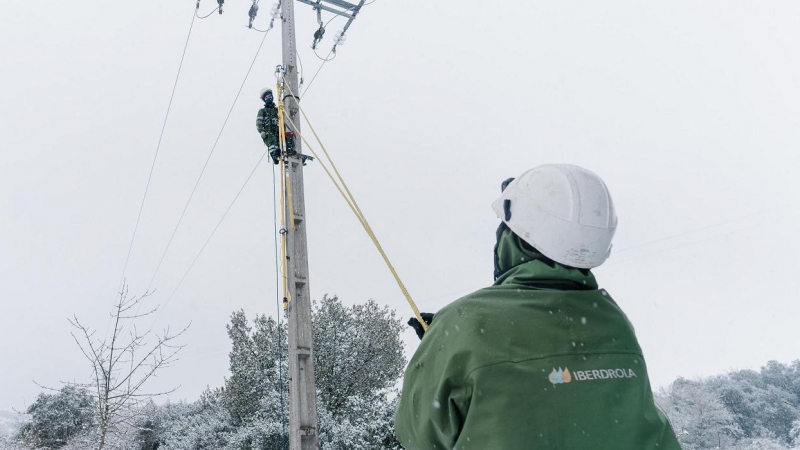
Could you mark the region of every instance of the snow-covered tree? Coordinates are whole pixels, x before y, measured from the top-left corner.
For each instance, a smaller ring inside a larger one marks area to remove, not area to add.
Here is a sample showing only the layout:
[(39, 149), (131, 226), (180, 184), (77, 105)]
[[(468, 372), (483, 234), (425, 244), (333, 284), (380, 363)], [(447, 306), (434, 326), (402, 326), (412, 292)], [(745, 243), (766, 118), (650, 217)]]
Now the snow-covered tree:
[(734, 442), (741, 432), (734, 417), (725, 407), (718, 394), (707, 387), (701, 382), (682, 379), (677, 380), (667, 389), (659, 395), (658, 401), (670, 419), (674, 429), (684, 450), (703, 450), (719, 448), (723, 448)]
[(731, 447), (724, 447), (733, 450), (787, 450), (788, 448), (783, 443), (776, 439), (764, 438), (747, 438), (741, 440)]
[(343, 410), (336, 418), (323, 407), (318, 415), (320, 432), (319, 437), (319, 446), (323, 450), (403, 450), (394, 434), (394, 414), (397, 404), (398, 394), (393, 392), (390, 399), (384, 399), (376, 403), (368, 402), (361, 398), (351, 397), (343, 406)]
[(795, 447), (800, 448), (800, 420), (796, 420), (793, 424), (791, 431), (790, 429), (790, 434), (791, 444)]
[(284, 378), (287, 366), (286, 357), (287, 351), (285, 326), (279, 326), (273, 318), (262, 315), (256, 317), (251, 327), (243, 311), (237, 311), (232, 314), (230, 323), (227, 327), (232, 346), (229, 355), (229, 365), (231, 376), (226, 380), (224, 400), (226, 407), (237, 425), (243, 424), (263, 409), (263, 399), (284, 393), (284, 399), (288, 399), (288, 383)]
[(367, 402), (381, 400), (381, 396), (396, 383), (403, 373), (405, 362), (400, 334), (403, 328), (402, 322), (387, 306), (381, 307), (373, 299), (364, 304), (346, 308), (337, 297), (324, 296), (321, 301), (313, 303), (313, 337), (315, 357), (315, 375), (320, 401), (335, 418), (347, 411), (347, 405), (354, 397)]
[[(732, 372), (726, 376), (713, 378), (708, 383), (710, 388), (718, 392), (724, 405), (735, 417), (744, 437), (751, 438), (775, 438), (787, 444), (790, 442), (790, 431), (795, 420), (800, 419), (800, 409), (798, 409), (798, 397), (793, 393), (792, 381), (784, 366), (771, 361), (760, 373), (750, 370)], [(800, 382), (800, 373), (795, 373), (796, 380)]]
[(148, 405), (145, 419), (138, 424), (139, 431), (138, 440), (140, 450), (216, 450), (225, 448), (228, 436), (234, 428), (231, 418), (223, 406), (223, 396), (221, 388), (214, 390), (206, 390), (198, 401), (188, 404), (183, 402), (175, 403), (169, 403), (160, 406)]
[[(396, 395), (390, 391), (402, 374), (405, 363), (400, 335), (402, 324), (392, 311), (372, 301), (350, 307), (344, 306), (338, 298), (325, 296), (318, 302), (314, 302), (312, 310), (315, 371), (317, 391), (320, 442), (329, 448), (344, 449), (358, 448), (385, 449), (395, 448), (392, 422)], [(284, 444), (288, 398), (286, 329), (271, 318), (259, 316), (249, 324), (243, 311), (232, 314), (228, 330), (232, 343), (230, 358), (230, 378), (226, 379), (225, 404), (238, 429), (231, 438), (228, 449), (243, 450), (283, 447), (263, 446), (281, 436)]]
[[(771, 361), (759, 371), (742, 370), (704, 380), (690, 381), (679, 379), (668, 389), (662, 391), (658, 397), (659, 402), (665, 409), (685, 449), (707, 449), (728, 448), (736, 450), (800, 448), (800, 399), (797, 394), (800, 390), (800, 360), (787, 365)], [(714, 430), (721, 430), (718, 440), (713, 438)]]
[(87, 432), (96, 424), (95, 408), (96, 404), (87, 390), (74, 386), (68, 385), (51, 394), (42, 393), (38, 396), (35, 402), (28, 407), (26, 411), (30, 419), (20, 428), (18, 437), (20, 441), (31, 447), (39, 449), (56, 449), (64, 447), (74, 437)]
[(4, 436), (0, 436), (0, 450), (26, 450), (20, 442), (12, 437), (7, 436), (3, 435)]

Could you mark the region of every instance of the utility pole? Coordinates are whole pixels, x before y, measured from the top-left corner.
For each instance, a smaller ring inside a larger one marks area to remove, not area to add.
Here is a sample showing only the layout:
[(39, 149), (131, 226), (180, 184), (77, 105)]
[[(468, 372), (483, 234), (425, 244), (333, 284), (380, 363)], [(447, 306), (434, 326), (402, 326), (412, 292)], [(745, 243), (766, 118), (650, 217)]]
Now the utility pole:
[(298, 99), (292, 93), (299, 94), (294, 21), (294, 0), (282, 0), (281, 7), (284, 79), (291, 91), (283, 91), (285, 110), (294, 125), (295, 139), (295, 152), (291, 155), (285, 155), (289, 189), (286, 190), (284, 203), (288, 220), (286, 232), (287, 246), (287, 280), (290, 296), (287, 308), (288, 321), (289, 419), (289, 438), (290, 450), (315, 450), (319, 449), (312, 335), (311, 310), (304, 197), (303, 168), (303, 159), (301, 155), (300, 122)]
[[(294, 153), (285, 155), (288, 188), (284, 194), (285, 216), (288, 220), (286, 232), (286, 261), (289, 298), (286, 308), (288, 317), (289, 421), (289, 438), (290, 450), (318, 450), (318, 428), (313, 351), (311, 309), (304, 196), (303, 167), (305, 160), (310, 158), (303, 155), (300, 136), (299, 94), (294, 13), (294, 0), (281, 0), (283, 58), (283, 77), (289, 90), (282, 93), (285, 112), (292, 121), (286, 124), (295, 132)], [(313, 6), (319, 13), (324, 10), (349, 18), (335, 45), (344, 41), (341, 37), (348, 29), (366, 0), (354, 4), (341, 0), (298, 0)]]

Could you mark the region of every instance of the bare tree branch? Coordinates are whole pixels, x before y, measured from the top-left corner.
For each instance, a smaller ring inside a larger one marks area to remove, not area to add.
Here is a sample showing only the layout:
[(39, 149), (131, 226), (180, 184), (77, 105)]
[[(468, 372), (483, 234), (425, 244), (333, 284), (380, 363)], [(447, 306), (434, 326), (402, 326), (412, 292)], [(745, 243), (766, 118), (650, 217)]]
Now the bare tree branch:
[(179, 387), (159, 392), (140, 392), (145, 384), (161, 370), (170, 366), (178, 361), (177, 354), (185, 347), (174, 342), (188, 330), (190, 325), (173, 334), (167, 326), (161, 334), (155, 334), (149, 329), (140, 333), (136, 323), (137, 319), (147, 317), (158, 311), (157, 306), (140, 313), (140, 309), (144, 301), (152, 292), (147, 292), (139, 296), (129, 296), (128, 286), (124, 283), (111, 313), (113, 327), (110, 336), (100, 339), (95, 337), (96, 331), (82, 324), (76, 315), (68, 320), (76, 331), (71, 336), (92, 368), (92, 383), (80, 386), (89, 387), (95, 392), (100, 439), (96, 450), (103, 450), (109, 433), (115, 431), (118, 425), (131, 422), (137, 406), (150, 399), (175, 392)]

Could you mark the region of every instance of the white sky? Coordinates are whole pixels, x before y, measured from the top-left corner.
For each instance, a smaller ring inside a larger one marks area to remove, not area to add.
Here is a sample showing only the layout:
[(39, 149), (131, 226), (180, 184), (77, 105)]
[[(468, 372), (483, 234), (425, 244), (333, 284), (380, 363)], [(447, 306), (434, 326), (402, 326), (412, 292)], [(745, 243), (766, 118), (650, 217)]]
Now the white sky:
[[(545, 162), (567, 162), (587, 167), (603, 176), (613, 193), (621, 220), (613, 256), (595, 275), (634, 321), (656, 387), (672, 380), (799, 358), (797, 325), (800, 306), (793, 288), (798, 269), (800, 105), (800, 3), (789, 1), (570, 2), (378, 0), (361, 12), (337, 58), (325, 66), (303, 103), (412, 294), (424, 311), (435, 311), (459, 296), (491, 283), (495, 219), (490, 207), (503, 179)], [(0, 16), (0, 305), (0, 409), (23, 408), (41, 391), (32, 381), (52, 386), (88, 379), (89, 369), (71, 338), (67, 317), (76, 314), (101, 332), (105, 330), (194, 6), (194, 1), (67, 2), (10, 0)], [(229, 0), (224, 14), (196, 21), (127, 273), (132, 292), (145, 289), (263, 35), (246, 29), (248, 2)], [(270, 165), (261, 166), (172, 301), (165, 306), (156, 326), (192, 324), (181, 361), (158, 377), (152, 389), (182, 385), (172, 398), (196, 399), (202, 388), (221, 386), (228, 369), (226, 324), (232, 310), (276, 314)], [(272, 32), (265, 45), (157, 277), (152, 301), (164, 303), (264, 149), (254, 128), (259, 88), (274, 84), (273, 69), (280, 61), (280, 33)], [(312, 295), (338, 294), (348, 305), (371, 298), (411, 315), (386, 267), (318, 165), (305, 170)], [(309, 49), (315, 24), (311, 8), (297, 3), (298, 37), (307, 82), (321, 63)], [(342, 26), (334, 21), (320, 52), (327, 54), (333, 33)], [(265, 26), (270, 5), (264, 1), (256, 24)], [(409, 329), (405, 338), (412, 352), (417, 339)], [(211, 10), (215, 1), (202, 0), (201, 14)]]

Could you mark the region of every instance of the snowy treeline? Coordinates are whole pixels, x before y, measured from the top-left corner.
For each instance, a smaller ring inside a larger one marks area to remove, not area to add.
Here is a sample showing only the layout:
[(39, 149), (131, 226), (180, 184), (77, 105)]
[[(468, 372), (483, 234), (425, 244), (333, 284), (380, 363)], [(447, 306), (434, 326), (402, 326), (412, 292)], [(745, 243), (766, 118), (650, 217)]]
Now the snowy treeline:
[[(227, 329), (231, 344), (229, 359), (230, 375), (221, 387), (206, 390), (197, 401), (157, 405), (151, 401), (128, 413), (126, 421), (109, 435), (104, 448), (115, 450), (268, 450), (288, 448), (285, 429), (288, 402), (286, 326), (263, 314), (249, 321), (242, 310), (232, 313)], [(335, 297), (324, 297), (313, 307), (315, 359), (320, 444), (323, 449), (350, 450), (401, 449), (393, 434), (393, 417), (398, 394), (394, 389), (402, 374), (405, 362), (400, 335), (403, 325), (394, 312), (371, 301), (348, 308)], [(800, 449), (800, 360), (788, 365), (772, 361), (758, 371), (744, 370), (702, 380), (679, 379), (656, 395), (657, 401), (667, 414), (685, 450), (755, 450)], [(58, 391), (42, 393), (26, 411), (25, 421), (12, 439), (0, 438), (0, 450), (60, 449), (64, 450), (97, 449), (99, 440), (96, 397), (80, 387), (66, 386)]]
[(787, 365), (772, 360), (758, 372), (751, 370), (734, 371), (726, 375), (695, 381), (679, 379), (666, 389), (661, 390), (655, 398), (668, 415), (684, 450), (708, 450), (712, 449), (759, 450), (800, 449), (800, 360)]
[[(197, 450), (203, 449), (252, 450), (289, 448), (286, 435), (288, 398), (286, 326), (263, 314), (249, 321), (242, 310), (233, 313), (227, 327), (232, 347), (229, 356), (230, 376), (222, 387), (206, 390), (196, 402), (158, 405), (151, 402), (130, 413), (128, 422), (114, 430), (103, 448), (117, 450)], [(344, 306), (337, 297), (325, 297), (313, 307), (315, 371), (318, 403), (319, 438), (322, 449), (340, 450), (400, 449), (393, 433), (393, 417), (398, 394), (394, 389), (406, 364), (400, 335), (403, 325), (391, 310), (372, 301), (351, 307)], [(56, 392), (42, 393), (27, 411), (28, 419), (12, 442), (0, 442), (0, 449), (96, 449), (99, 443), (95, 401), (88, 392), (73, 386), (67, 386)]]

